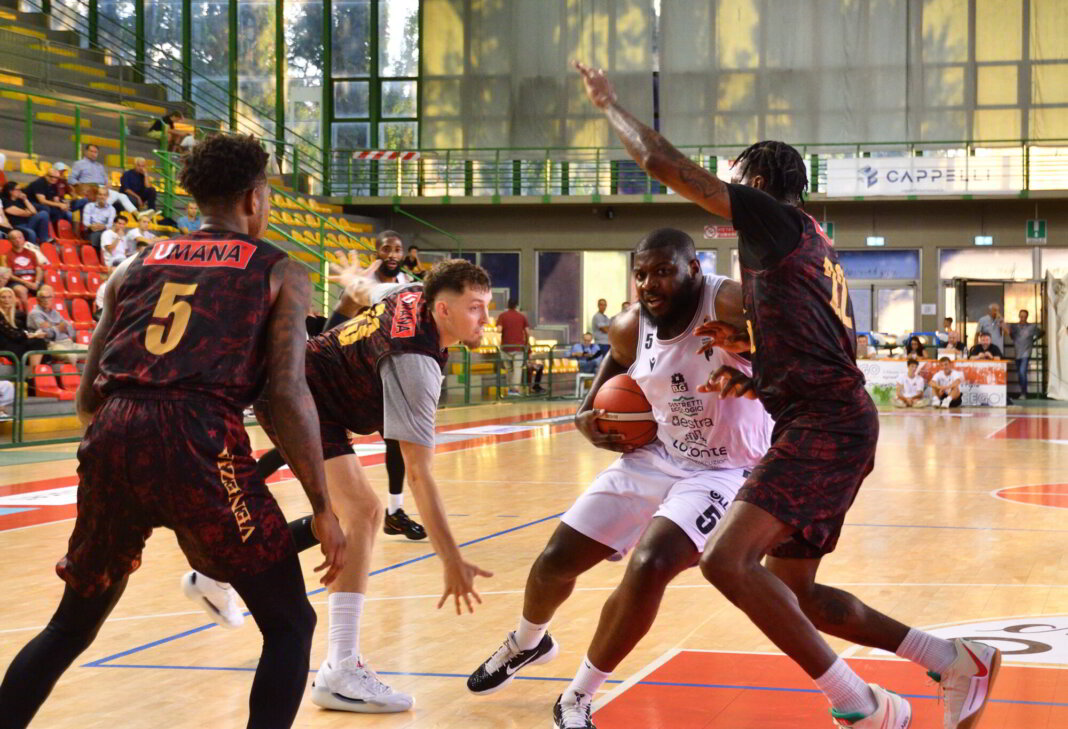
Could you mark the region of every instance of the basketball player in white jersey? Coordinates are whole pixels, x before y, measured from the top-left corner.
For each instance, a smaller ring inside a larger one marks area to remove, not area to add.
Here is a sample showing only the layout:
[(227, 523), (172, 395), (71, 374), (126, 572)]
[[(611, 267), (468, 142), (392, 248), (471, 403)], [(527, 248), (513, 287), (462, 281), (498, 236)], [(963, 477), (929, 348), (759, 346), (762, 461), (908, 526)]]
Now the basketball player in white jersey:
[[(576, 426), (594, 445), (623, 453), (569, 509), (528, 575), (520, 624), (497, 651), (470, 676), (467, 688), (478, 695), (502, 689), (525, 666), (544, 663), (554, 658), (559, 648), (547, 631), (549, 621), (574, 588), (577, 577), (605, 559), (618, 559), (635, 548), (622, 581), (604, 605), (592, 644), (576, 676), (553, 707), (556, 729), (590, 729), (592, 696), (652, 625), (667, 583), (696, 562), (748, 473), (767, 451), (773, 424), (759, 401), (699, 391), (711, 372), (725, 365), (750, 373), (749, 361), (718, 348), (699, 355), (702, 339), (692, 333), (701, 322), (720, 319), (743, 329), (740, 285), (724, 277), (702, 274), (691, 237), (675, 229), (659, 229), (646, 236), (636, 247), (633, 269), (640, 305), (614, 317), (610, 330), (611, 347), (576, 418)], [(591, 409), (593, 400), (604, 382), (625, 371), (635, 380), (650, 403), (658, 429), (658, 439), (638, 449), (620, 444), (620, 435), (600, 433), (594, 421), (605, 411)]]

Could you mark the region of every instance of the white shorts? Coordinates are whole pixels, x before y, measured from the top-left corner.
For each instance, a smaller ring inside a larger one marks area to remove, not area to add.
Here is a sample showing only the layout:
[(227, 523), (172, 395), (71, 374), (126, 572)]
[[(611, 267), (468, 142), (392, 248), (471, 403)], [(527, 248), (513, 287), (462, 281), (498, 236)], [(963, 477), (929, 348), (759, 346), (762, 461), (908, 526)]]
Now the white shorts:
[(598, 475), (592, 484), (562, 517), (563, 522), (582, 534), (616, 550), (621, 556), (633, 548), (652, 519), (659, 516), (668, 518), (686, 533), (700, 553), (749, 474), (749, 469), (705, 469), (673, 459), (660, 442), (656, 441), (629, 454), (625, 454)]

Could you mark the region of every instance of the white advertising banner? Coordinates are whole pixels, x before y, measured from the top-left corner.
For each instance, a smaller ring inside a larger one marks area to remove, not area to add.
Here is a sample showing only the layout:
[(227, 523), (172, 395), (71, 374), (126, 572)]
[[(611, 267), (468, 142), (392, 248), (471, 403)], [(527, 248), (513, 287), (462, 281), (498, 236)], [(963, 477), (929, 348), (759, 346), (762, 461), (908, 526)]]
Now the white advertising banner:
[(1047, 272), (1046, 301), (1049, 320), (1046, 325), (1049, 363), (1049, 374), (1048, 397), (1061, 400), (1068, 400), (1068, 275), (1062, 278), (1055, 277), (1052, 272)]
[(826, 193), (830, 197), (972, 194), (1017, 192), (1023, 188), (1023, 159), (1018, 150), (1005, 150), (1005, 154), (992, 154), (980, 156), (930, 157), (895, 156), (839, 159), (827, 159), (827, 178)]
[[(1007, 391), (1006, 383), (1007, 361), (953, 361), (953, 368), (965, 375), (961, 393), (964, 406), (989, 406), (1006, 407)], [(856, 362), (865, 376), (865, 388), (878, 405), (889, 405), (895, 393), (897, 380), (907, 372), (907, 362), (903, 360), (875, 359), (861, 359)], [(941, 366), (938, 362), (930, 360), (921, 361), (918, 373), (928, 382)]]

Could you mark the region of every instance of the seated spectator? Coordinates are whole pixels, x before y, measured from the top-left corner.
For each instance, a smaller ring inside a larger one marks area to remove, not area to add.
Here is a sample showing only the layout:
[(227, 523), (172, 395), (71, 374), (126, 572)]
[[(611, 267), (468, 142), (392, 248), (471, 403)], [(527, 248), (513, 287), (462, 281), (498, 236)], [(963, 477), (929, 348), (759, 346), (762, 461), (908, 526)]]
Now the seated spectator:
[(535, 393), (540, 393), (545, 390), (540, 385), (545, 366), (543, 361), (529, 359), (526, 367), (527, 381), (530, 386), (530, 390)]
[(187, 129), (176, 128), (177, 123), (182, 121), (184, 115), (179, 111), (172, 111), (162, 117), (154, 121), (145, 136), (154, 139), (161, 139), (165, 132), (167, 137), (167, 149), (171, 152), (179, 152), (188, 151), (196, 141)]
[(621, 309), (619, 313), (623, 313), (629, 310), (630, 306), (630, 302), (626, 300), (624, 300), (621, 305)]
[(958, 357), (964, 358), (967, 353), (965, 343), (962, 341), (958, 332), (952, 329), (947, 331), (948, 340), (946, 348), (954, 350), (957, 354)]
[(589, 374), (596, 373), (602, 361), (603, 357), (598, 346), (593, 343), (593, 334), (588, 332), (583, 335), (583, 339), (581, 343), (577, 343), (571, 348), (570, 356), (578, 361), (579, 372)]
[(134, 159), (134, 167), (124, 172), (120, 179), (119, 192), (127, 195), (136, 205), (140, 209), (151, 213), (155, 211), (156, 199), (156, 190), (149, 185), (146, 170), (146, 161), (142, 156)]
[(44, 271), (35, 252), (27, 247), (22, 231), (15, 230), (8, 233), (7, 237), (11, 244), (11, 251), (3, 257), (2, 272), (0, 276), (3, 285), (13, 290), (20, 303), (22, 310), (26, 311), (30, 292), (36, 294), (41, 286), (44, 276)]
[(111, 268), (115, 268), (127, 257), (126, 238), (126, 222), (124, 218), (117, 217), (110, 228), (101, 235), (100, 243), (102, 260)]
[(947, 357), (943, 357), (939, 360), (941, 368), (931, 379), (930, 384), (933, 395), (932, 403), (937, 407), (947, 408), (954, 407), (960, 407), (962, 403), (961, 389), (964, 378), (962, 373), (953, 369), (952, 361)]
[(59, 201), (67, 204), (71, 213), (77, 212), (86, 206), (92, 203), (95, 197), (91, 199), (77, 193), (67, 181), (67, 176), (69, 173), (69, 168), (61, 162), (54, 165), (52, 169), (56, 171), (60, 179), (56, 182), (57, 194)]
[(54, 307), (54, 292), (51, 286), (46, 284), (39, 287), (37, 295), (37, 305), (28, 315), (27, 322), (30, 330), (43, 332), (48, 343), (48, 348), (54, 358), (63, 361), (73, 362), (83, 355), (73, 354), (55, 354), (55, 351), (63, 351), (76, 350), (84, 352), (88, 346), (74, 341), (76, 331), (72, 323), (63, 317)]
[(196, 202), (188, 202), (185, 214), (177, 219), (177, 228), (183, 233), (187, 234), (199, 230), (202, 222), (197, 206)]
[(99, 187), (108, 187), (109, 182), (106, 167), (98, 161), (99, 149), (97, 145), (90, 143), (85, 146), (84, 157), (75, 162), (67, 180), (78, 196), (94, 200)]
[(407, 255), (402, 259), (402, 266), (414, 274), (421, 275), (428, 267), (423, 264), (419, 259), (419, 250), (416, 245), (409, 246)]
[(923, 341), (919, 338), (921, 337), (913, 335), (907, 342), (905, 356), (907, 358), (913, 358), (919, 360), (925, 358), (925, 347)]
[(104, 303), (106, 283), (106, 278), (98, 288), (95, 296), (92, 314), (94, 321), (98, 321), (102, 314), (102, 310)]
[(969, 359), (978, 359), (999, 360), (1003, 358), (1001, 350), (992, 343), (992, 339), (990, 334), (984, 332), (979, 335), (979, 343), (972, 347), (968, 354)]
[(921, 408), (926, 407), (929, 403), (924, 394), (926, 383), (923, 377), (918, 374), (918, 360), (910, 358), (907, 364), (907, 373), (900, 376), (896, 383), (895, 394), (891, 401), (895, 407), (906, 407)]
[(54, 166), (43, 176), (39, 177), (25, 187), (25, 193), (31, 202), (40, 209), (48, 213), (50, 221), (54, 224), (61, 220), (65, 220), (73, 225), (73, 219), (69, 204), (59, 197), (58, 186), (61, 176), (59, 171)]
[(15, 293), (8, 288), (0, 288), (0, 351), (10, 351), (20, 360), (26, 352), (41, 352), (28, 357), (28, 364), (32, 367), (42, 363), (43, 353), (47, 351), (48, 346), (45, 333), (40, 331), (29, 332), (26, 324), (27, 318), (25, 312), (17, 310)]
[(136, 227), (128, 230), (125, 236), (125, 256), (133, 255), (137, 248), (137, 244), (142, 241), (151, 244), (157, 237), (148, 229), (152, 222), (153, 217), (151, 213), (146, 212), (140, 214), (137, 219), (138, 223)]
[(96, 202), (82, 209), (81, 221), (83, 230), (83, 235), (87, 236), (90, 243), (99, 253), (101, 249), (101, 237), (113, 224), (116, 217), (116, 212), (114, 207), (108, 203), (108, 191), (106, 187), (97, 187), (96, 192)]
[(10, 181), (5, 184), (0, 192), (0, 204), (13, 227), (23, 232), (29, 242), (37, 244), (52, 241), (49, 225), (50, 218), (48, 212), (43, 210), (38, 210), (23, 190), (19, 189), (16, 182)]

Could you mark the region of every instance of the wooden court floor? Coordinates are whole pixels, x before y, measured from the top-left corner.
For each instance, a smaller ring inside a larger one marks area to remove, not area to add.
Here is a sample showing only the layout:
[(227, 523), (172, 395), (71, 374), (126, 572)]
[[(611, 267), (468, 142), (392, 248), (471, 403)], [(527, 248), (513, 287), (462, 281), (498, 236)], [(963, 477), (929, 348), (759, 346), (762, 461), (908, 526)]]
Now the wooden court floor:
[[(952, 636), (974, 636), (998, 642), (1007, 652), (1005, 669), (982, 729), (1051, 729), (1068, 726), (1068, 511), (1068, 409), (1014, 408), (1003, 410), (884, 412), (877, 464), (850, 514), (838, 551), (826, 559), (821, 577), (906, 622)], [(587, 573), (550, 628), (563, 647), (555, 662), (529, 670), (504, 691), (481, 699), (468, 694), (463, 681), (515, 625), (527, 570), (563, 512), (613, 455), (590, 447), (568, 424), (572, 402), (488, 406), (440, 413), (441, 442), (435, 464), (453, 528), (468, 558), (496, 575), (480, 584), (485, 602), (474, 616), (434, 610), (441, 583), (440, 566), (426, 544), (380, 535), (362, 631), (363, 654), (389, 683), (416, 696), (415, 711), (387, 717), (324, 712), (305, 699), (296, 727), (542, 728), (550, 726), (552, 704), (583, 656), (604, 600), (621, 576), (623, 564), (605, 564)], [(98, 639), (62, 679), (33, 726), (57, 729), (243, 727), (246, 699), (259, 649), (259, 635), (251, 621), (238, 632), (213, 627), (178, 590), (185, 563), (170, 532), (160, 530), (150, 539), (143, 564)], [(671, 585), (656, 625), (600, 694), (594, 719), (602, 729), (638, 727), (801, 728), (830, 726), (824, 704), (810, 682), (692, 569)], [(50, 446), (0, 453), (0, 669), (47, 620), (63, 588), (53, 571), (73, 523), (74, 446)], [(941, 727), (939, 707), (921, 669), (839, 641), (831, 641), (863, 674), (913, 698), (916, 728)], [(288, 516), (308, 513), (301, 488), (286, 475), (272, 487)], [(385, 475), (378, 443), (359, 444), (372, 481), (386, 494)], [(325, 594), (310, 596), (321, 620), (311, 660), (317, 668), (325, 650)], [(310, 570), (317, 554), (303, 558), (309, 592), (318, 588)], [(253, 431), (254, 445), (268, 445), (261, 433)]]

